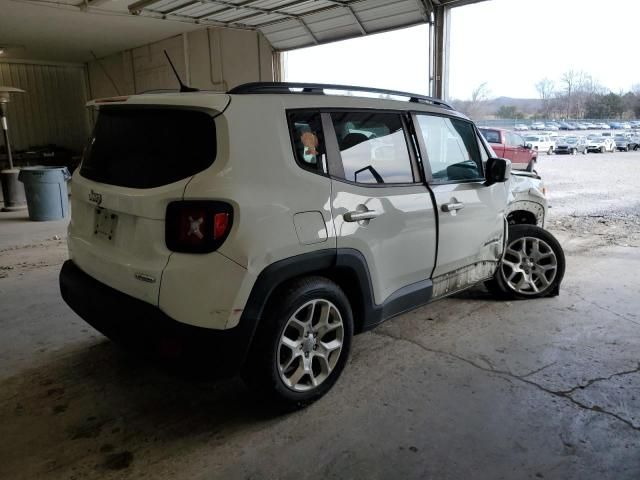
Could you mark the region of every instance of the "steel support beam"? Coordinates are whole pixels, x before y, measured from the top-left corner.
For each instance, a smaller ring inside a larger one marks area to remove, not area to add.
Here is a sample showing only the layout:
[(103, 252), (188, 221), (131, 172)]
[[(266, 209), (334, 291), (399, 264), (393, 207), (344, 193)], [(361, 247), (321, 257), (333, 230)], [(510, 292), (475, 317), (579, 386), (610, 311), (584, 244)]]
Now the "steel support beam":
[(433, 22), (430, 25), (430, 57), (429, 61), (430, 67), (430, 95), (446, 101), (449, 72), (450, 26), (450, 8), (442, 5), (435, 5), (434, 14), (432, 18)]

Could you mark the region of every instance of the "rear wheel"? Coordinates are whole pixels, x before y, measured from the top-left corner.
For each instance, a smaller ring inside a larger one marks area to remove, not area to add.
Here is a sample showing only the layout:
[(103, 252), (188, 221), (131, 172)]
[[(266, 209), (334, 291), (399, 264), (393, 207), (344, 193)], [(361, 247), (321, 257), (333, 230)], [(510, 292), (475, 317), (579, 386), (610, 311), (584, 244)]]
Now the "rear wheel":
[(489, 290), (503, 298), (516, 299), (531, 299), (557, 295), (565, 270), (565, 259), (563, 250), (558, 241), (547, 231), (539, 227), (531, 225), (511, 225), (509, 229), (509, 237), (502, 261), (492, 280), (486, 283)]
[(293, 282), (275, 296), (259, 328), (248, 360), (243, 370), (243, 377), (247, 383), (265, 396), (268, 401), (280, 409), (289, 410), (305, 407), (321, 397), (334, 385), (344, 368), (349, 354), (353, 332), (353, 319), (350, 305), (343, 291), (334, 283), (324, 277), (308, 277)]
[(577, 153), (577, 149), (575, 148), (574, 148), (571, 150), (571, 154), (574, 155), (578, 154)]
[(553, 153), (553, 147), (549, 147), (548, 151), (547, 152), (548, 155), (552, 155)]
[(606, 150), (604, 146), (600, 148), (600, 152), (603, 153), (605, 153)]

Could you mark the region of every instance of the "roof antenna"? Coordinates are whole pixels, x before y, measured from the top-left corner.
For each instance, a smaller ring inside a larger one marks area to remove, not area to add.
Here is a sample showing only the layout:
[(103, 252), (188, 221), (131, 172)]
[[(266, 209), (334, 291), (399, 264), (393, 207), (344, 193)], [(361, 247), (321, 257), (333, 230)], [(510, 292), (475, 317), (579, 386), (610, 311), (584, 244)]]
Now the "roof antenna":
[(166, 50), (164, 50), (164, 53), (177, 79), (180, 86), (180, 92), (195, 92), (199, 91), (199, 89), (191, 87), (188, 86), (183, 83), (177, 71)]

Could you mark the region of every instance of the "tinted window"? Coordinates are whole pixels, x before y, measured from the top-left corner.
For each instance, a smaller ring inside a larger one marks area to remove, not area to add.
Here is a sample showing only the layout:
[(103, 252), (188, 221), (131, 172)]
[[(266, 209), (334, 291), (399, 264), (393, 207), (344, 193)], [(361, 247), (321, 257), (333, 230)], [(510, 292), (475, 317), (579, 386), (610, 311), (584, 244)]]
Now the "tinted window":
[(489, 143), (493, 143), (497, 144), (501, 143), (500, 135), (500, 131), (492, 130), (482, 129), (480, 130), (482, 134)]
[(297, 163), (302, 167), (309, 170), (324, 173), (326, 173), (326, 160), (321, 118), (319, 112), (292, 112), (288, 115), (294, 151)]
[(349, 181), (368, 184), (413, 183), (414, 178), (407, 144), (400, 115), (388, 113), (332, 113), (331, 117), (335, 129), (345, 174), (344, 178)]
[(102, 107), (99, 112), (93, 136), (87, 149), (80, 173), (83, 177), (103, 183), (133, 188), (151, 188), (174, 182), (191, 176), (211, 166), (216, 156), (216, 132), (214, 118), (207, 113), (193, 110), (158, 108)]
[(433, 180), (435, 182), (465, 181), (481, 179), (480, 154), (478, 148), (477, 138), (472, 124), (461, 120), (435, 116), (423, 115), (417, 115), (420, 131), (423, 136)]

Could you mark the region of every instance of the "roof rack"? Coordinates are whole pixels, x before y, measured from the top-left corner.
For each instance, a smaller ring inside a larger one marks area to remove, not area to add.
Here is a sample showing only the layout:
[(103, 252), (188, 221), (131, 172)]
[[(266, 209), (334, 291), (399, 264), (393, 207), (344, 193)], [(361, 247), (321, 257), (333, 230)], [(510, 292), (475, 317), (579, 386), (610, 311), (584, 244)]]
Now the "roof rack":
[[(237, 86), (227, 92), (229, 94), (313, 94), (320, 95), (325, 94), (325, 90), (329, 90), (361, 92), (395, 96), (407, 98), (410, 102), (430, 104), (447, 108), (453, 110), (451, 106), (441, 100), (431, 97), (406, 92), (383, 89), (357, 86), (326, 84), (287, 82), (253, 82)], [(299, 89), (299, 91), (291, 89)]]

